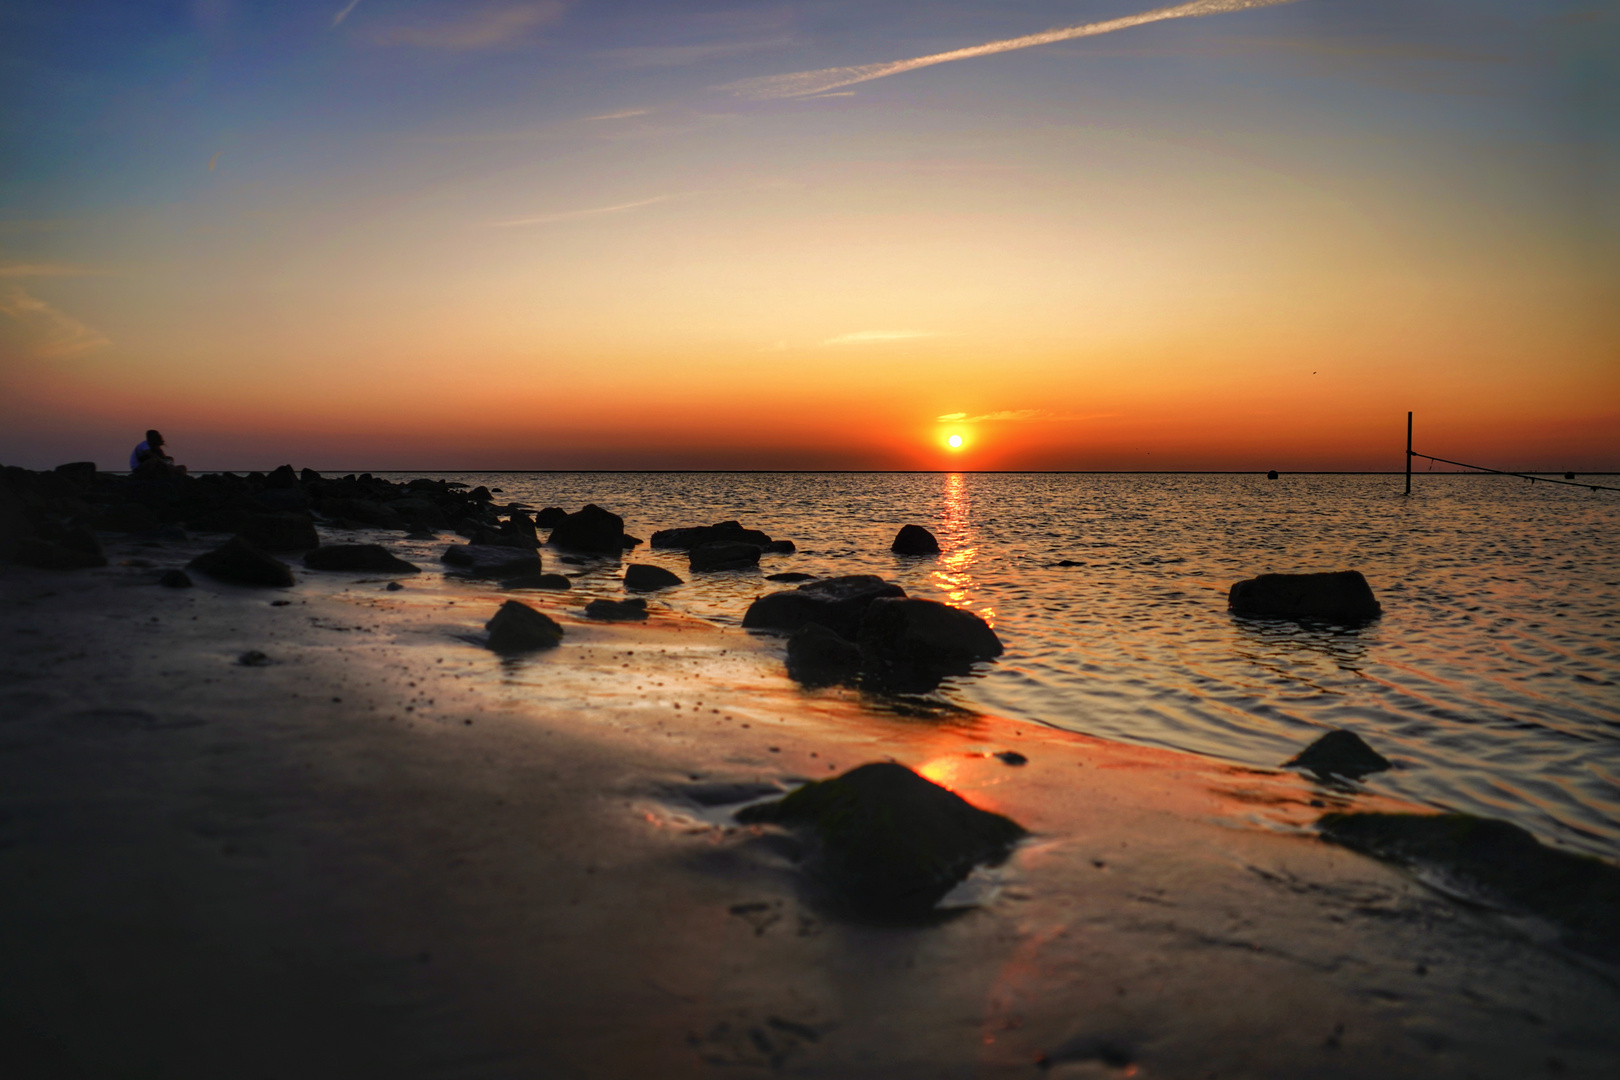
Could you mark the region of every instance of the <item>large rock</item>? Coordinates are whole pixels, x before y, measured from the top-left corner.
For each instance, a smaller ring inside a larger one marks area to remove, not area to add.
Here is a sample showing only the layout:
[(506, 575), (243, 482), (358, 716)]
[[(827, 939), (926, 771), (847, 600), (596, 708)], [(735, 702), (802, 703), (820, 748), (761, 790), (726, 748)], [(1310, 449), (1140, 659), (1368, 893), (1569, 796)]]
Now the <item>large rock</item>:
[(937, 555), (941, 550), (936, 538), (930, 531), (919, 525), (908, 524), (902, 527), (891, 545), (891, 549), (895, 554), (918, 556)]
[(1312, 743), (1303, 751), (1285, 763), (1285, 767), (1295, 767), (1311, 771), (1320, 776), (1340, 776), (1351, 779), (1392, 768), (1392, 763), (1375, 751), (1358, 735), (1348, 730), (1338, 729), (1329, 732)]
[(321, 501), (318, 507), (321, 513), (330, 518), (341, 519), (372, 526), (393, 529), (404, 529), (408, 524), (403, 516), (381, 503), (374, 500), (358, 498), (328, 498)]
[(623, 586), (630, 591), (654, 591), (683, 584), (683, 580), (665, 568), (649, 564), (630, 564), (626, 569)]
[(1326, 838), (1363, 853), (1440, 874), (1452, 887), (1475, 894), (1492, 905), (1538, 916), (1564, 928), (1566, 944), (1612, 963), (1620, 961), (1620, 869), (1598, 859), (1543, 846), (1526, 830), (1507, 822), (1460, 814), (1329, 813), (1317, 825)]
[(459, 568), (466, 576), (486, 578), (509, 578), (527, 574), (539, 574), (542, 568), (539, 552), (524, 549), (478, 544), (450, 545), (440, 558), (445, 564)]
[(629, 598), (619, 601), (604, 599), (591, 600), (586, 606), (584, 613), (589, 618), (606, 621), (640, 621), (648, 618), (647, 601), (641, 598)]
[(256, 587), (288, 587), (295, 583), (291, 568), (238, 535), (215, 549), (198, 556), (188, 564), (188, 568), (226, 582)]
[(521, 652), (556, 647), (563, 637), (563, 628), (548, 616), (518, 601), (506, 601), (485, 626), (489, 634), (487, 645), (492, 650), (500, 652)]
[(850, 681), (857, 675), (861, 660), (860, 650), (857, 645), (818, 623), (811, 622), (802, 626), (788, 639), (786, 661), (788, 674), (798, 682), (811, 686), (829, 685)]
[(773, 544), (772, 538), (763, 532), (744, 528), (738, 521), (726, 521), (711, 525), (658, 530), (653, 533), (650, 542), (652, 547), (679, 550), (691, 550), (708, 543), (727, 542), (752, 544), (763, 549)]
[(857, 639), (866, 609), (874, 600), (886, 597), (905, 597), (904, 588), (873, 575), (850, 575), (811, 581), (795, 589), (766, 595), (755, 600), (746, 611), (743, 621), (744, 628), (775, 630), (790, 633), (811, 622), (824, 626), (850, 641)]
[(383, 546), (378, 544), (357, 544), (353, 545), (329, 545), (318, 547), (304, 555), (303, 564), (310, 569), (336, 571), (363, 571), (393, 574), (412, 574), (420, 572), (420, 568), (395, 556)]
[(110, 503), (98, 507), (89, 522), (96, 530), (130, 533), (144, 533), (159, 529), (163, 523), (156, 510), (144, 504), (133, 502)]
[(1381, 607), (1363, 575), (1358, 570), (1299, 574), (1265, 574), (1235, 583), (1229, 591), (1229, 608), (1234, 614), (1251, 617), (1290, 618), (1315, 618), (1343, 621), (1363, 621), (1381, 615)]
[(535, 515), (535, 523), (538, 528), (554, 529), (567, 519), (569, 513), (562, 507), (545, 507)]
[(897, 763), (866, 764), (832, 779), (806, 785), (781, 800), (745, 808), (735, 816), (743, 823), (772, 823), (809, 832), (815, 847), (804, 868), (827, 890), (827, 899), (858, 914), (883, 918), (913, 918), (925, 914), (979, 863), (1000, 861), (1026, 830), (1004, 816), (984, 811)]
[(689, 551), (689, 567), (694, 572), (707, 572), (742, 569), (757, 567), (761, 551), (760, 547), (754, 544), (728, 541), (705, 542)]
[(500, 588), (508, 590), (534, 589), (539, 590), (567, 591), (572, 589), (571, 580), (564, 575), (552, 573), (540, 573), (538, 574), (527, 574), (514, 578), (500, 581)]
[(934, 601), (905, 598), (881, 598), (873, 601), (866, 610), (858, 637), (863, 666), (868, 673), (903, 688), (915, 681), (919, 689), (932, 685), (940, 675), (967, 671), (973, 662), (991, 659), (1003, 653), (1003, 646), (993, 630), (977, 614)]
[(617, 555), (623, 550), (623, 518), (594, 504), (588, 504), (579, 511), (568, 515), (552, 529), (549, 539), (550, 543), (557, 547), (575, 551)]
[(309, 514), (289, 513), (245, 513), (238, 520), (236, 533), (260, 549), (271, 552), (305, 551), (319, 546), (320, 540), (312, 518)]

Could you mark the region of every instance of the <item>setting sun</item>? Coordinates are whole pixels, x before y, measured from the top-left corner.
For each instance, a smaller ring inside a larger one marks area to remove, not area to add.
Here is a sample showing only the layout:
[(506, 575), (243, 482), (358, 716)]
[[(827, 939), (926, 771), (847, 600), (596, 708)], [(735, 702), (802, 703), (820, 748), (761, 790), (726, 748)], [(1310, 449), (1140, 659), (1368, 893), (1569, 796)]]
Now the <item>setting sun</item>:
[(962, 436), (953, 434), (947, 438), (946, 443), (953, 449), (960, 449), (963, 444), (963, 440)]

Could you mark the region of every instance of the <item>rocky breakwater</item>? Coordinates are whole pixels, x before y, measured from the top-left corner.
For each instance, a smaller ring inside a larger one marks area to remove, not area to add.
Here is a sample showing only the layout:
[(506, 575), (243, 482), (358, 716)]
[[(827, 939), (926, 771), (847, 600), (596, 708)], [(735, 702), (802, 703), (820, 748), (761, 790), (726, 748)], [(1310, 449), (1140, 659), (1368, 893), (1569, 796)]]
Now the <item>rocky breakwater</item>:
[(730, 520), (711, 525), (674, 528), (656, 531), (651, 538), (651, 546), (656, 549), (683, 550), (688, 552), (690, 570), (694, 572), (746, 569), (757, 566), (762, 555), (795, 553), (797, 547), (791, 540), (776, 540), (759, 530), (745, 528), (738, 521)]
[(789, 634), (787, 661), (790, 675), (806, 684), (817, 685), (858, 680), (874, 688), (908, 692), (930, 689), (947, 675), (968, 672), (973, 663), (998, 657), (1004, 648), (992, 629), (978, 615), (939, 602), (908, 598), (903, 588), (874, 575), (855, 575), (811, 581), (797, 588), (760, 597), (752, 603), (743, 617), (743, 627)]
[(1228, 599), (1229, 608), (1235, 615), (1257, 618), (1314, 619), (1345, 622), (1362, 622), (1381, 616), (1382, 609), (1364, 576), (1359, 571), (1345, 571), (1293, 574), (1271, 573), (1240, 581), (1231, 586)]

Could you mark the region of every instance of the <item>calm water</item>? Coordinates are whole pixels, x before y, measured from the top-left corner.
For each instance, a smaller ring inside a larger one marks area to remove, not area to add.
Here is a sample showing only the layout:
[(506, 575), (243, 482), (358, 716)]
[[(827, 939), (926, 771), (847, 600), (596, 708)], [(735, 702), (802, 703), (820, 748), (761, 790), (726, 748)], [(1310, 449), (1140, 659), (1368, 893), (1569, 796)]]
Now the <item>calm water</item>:
[[(504, 489), (503, 499), (574, 509), (593, 501), (623, 515), (631, 534), (732, 518), (798, 544), (798, 555), (766, 557), (760, 571), (704, 575), (654, 601), (703, 618), (735, 625), (753, 596), (779, 588), (761, 575), (791, 569), (826, 575), (873, 572), (901, 582), (910, 594), (971, 608), (992, 622), (1008, 649), (999, 661), (941, 687), (942, 696), (962, 705), (1096, 735), (1187, 750), (1254, 765), (1275, 766), (1329, 727), (1352, 728), (1400, 767), (1367, 780), (1371, 788), (1444, 808), (1508, 818), (1563, 846), (1620, 858), (1620, 495), (1503, 478), (1423, 475), (1407, 500), (1398, 477), (1181, 475), (482, 473), (444, 476)], [(1224, 607), (1229, 584), (1258, 572), (1361, 569), (1385, 607), (1382, 619), (1355, 630), (1235, 619)], [(900, 524), (929, 526), (944, 548), (938, 560), (905, 559), (886, 550)], [(577, 579), (575, 600), (618, 593), (618, 569), (601, 565)], [(688, 576), (684, 556), (642, 549), (634, 555)]]

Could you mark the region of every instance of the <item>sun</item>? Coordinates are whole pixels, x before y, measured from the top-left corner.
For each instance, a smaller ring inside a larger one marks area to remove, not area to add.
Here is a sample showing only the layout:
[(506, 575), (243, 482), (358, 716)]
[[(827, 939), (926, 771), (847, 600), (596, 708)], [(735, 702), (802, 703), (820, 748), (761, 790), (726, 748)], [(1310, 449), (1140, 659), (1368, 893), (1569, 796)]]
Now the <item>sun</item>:
[(946, 439), (947, 445), (953, 449), (960, 449), (964, 441), (961, 435), (953, 434)]

